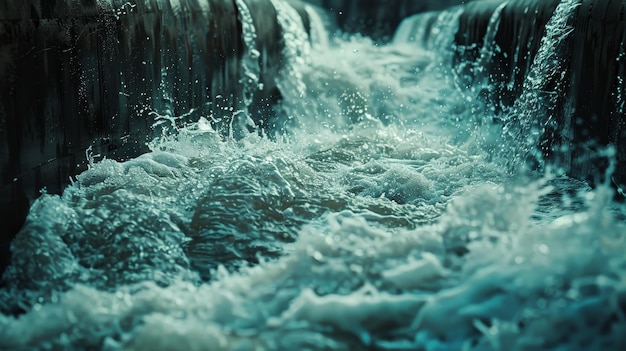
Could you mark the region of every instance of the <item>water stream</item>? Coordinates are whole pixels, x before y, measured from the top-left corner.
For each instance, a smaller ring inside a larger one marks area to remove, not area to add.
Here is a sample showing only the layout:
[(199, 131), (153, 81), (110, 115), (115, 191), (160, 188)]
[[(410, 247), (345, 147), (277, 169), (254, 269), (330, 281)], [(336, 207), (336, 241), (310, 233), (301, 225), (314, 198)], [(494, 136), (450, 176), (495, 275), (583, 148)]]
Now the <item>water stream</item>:
[[(480, 87), (460, 87), (451, 66), (453, 36), (458, 27), (459, 9), (407, 19), (391, 44), (381, 45), (365, 37), (326, 34), (319, 18), (314, 22), (315, 40), (310, 47), (302, 23), (287, 3), (274, 0), (286, 44), (283, 54), (289, 60), (279, 77), (283, 99), (265, 129), (242, 132), (240, 138), (216, 132), (209, 115), (151, 142), (151, 152), (125, 162), (94, 158), (89, 170), (77, 176), (61, 196), (44, 194), (33, 204), (25, 226), (12, 243), (13, 257), (0, 292), (0, 350), (305, 350), (616, 350), (626, 345), (626, 228), (623, 203), (613, 202), (613, 188), (601, 183), (594, 189), (549, 164), (538, 170), (509, 158), (537, 145), (537, 135), (526, 136), (533, 117), (544, 124), (550, 119), (549, 99), (535, 94), (546, 92), (539, 83), (559, 69), (558, 44), (567, 34), (567, 17), (575, 1), (563, 1), (542, 43), (521, 99), (506, 115), (506, 130), (491, 121), (503, 119), (480, 97)], [(248, 100), (258, 85), (253, 24), (243, 2), (237, 1), (246, 39), (244, 95)], [(248, 117), (245, 109), (232, 114)]]

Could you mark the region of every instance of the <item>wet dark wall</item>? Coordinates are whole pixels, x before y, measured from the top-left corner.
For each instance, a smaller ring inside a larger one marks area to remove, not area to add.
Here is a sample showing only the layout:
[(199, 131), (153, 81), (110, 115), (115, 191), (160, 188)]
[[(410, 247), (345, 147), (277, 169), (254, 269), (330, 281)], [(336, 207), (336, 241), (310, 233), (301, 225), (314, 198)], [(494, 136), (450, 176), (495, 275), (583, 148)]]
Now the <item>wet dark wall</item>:
[(617, 163), (612, 182), (623, 190), (626, 190), (626, 54), (626, 0), (613, 0), (609, 1), (583, 1), (576, 18), (575, 30), (573, 35), (576, 39), (572, 44), (572, 55), (568, 66), (571, 84), (570, 92), (573, 105), (572, 111), (565, 111), (561, 124), (565, 128), (557, 134), (559, 143), (565, 144), (570, 138), (576, 146), (566, 162), (570, 163), (574, 176), (589, 177), (599, 169), (604, 168), (604, 164), (586, 160), (586, 151), (595, 152), (604, 145), (614, 145), (617, 155)]
[[(582, 0), (569, 23), (574, 29), (564, 40), (557, 54), (563, 75), (554, 75), (545, 83), (546, 95), (555, 94), (550, 113), (555, 117), (552, 122), (539, 126), (544, 128), (544, 136), (537, 146), (545, 158), (562, 167), (572, 176), (594, 183), (605, 181), (603, 175), (609, 164), (608, 158), (602, 155), (602, 149), (611, 144), (616, 152), (616, 168), (610, 181), (614, 187), (626, 190), (626, 116), (624, 107), (626, 82), (625, 44), (626, 36), (626, 0)], [(510, 0), (502, 10), (495, 40), (498, 49), (490, 60), (481, 63), (488, 75), (490, 90), (488, 98), (496, 109), (512, 108), (522, 92), (522, 88), (545, 33), (545, 28), (560, 0)], [(504, 1), (498, 0), (484, 0), (468, 3), (460, 19), (460, 27), (456, 37), (457, 47), (456, 66), (480, 60), (480, 53), (491, 16)], [(459, 74), (463, 79), (472, 80), (472, 72), (466, 71)]]
[[(153, 0), (121, 1), (21, 0), (0, 2), (0, 273), (8, 260), (9, 242), (22, 225), (31, 202), (43, 187), (49, 193), (60, 193), (73, 176), (88, 168), (87, 154), (119, 160), (135, 157), (147, 151), (146, 142), (164, 130), (152, 127), (161, 115), (183, 116), (175, 122), (182, 124), (211, 114), (228, 120), (231, 107), (238, 108), (242, 106), (241, 59), (243, 52), (242, 29), (235, 0), (181, 0), (177, 2)], [(266, 88), (255, 93), (256, 105), (249, 108), (260, 116), (268, 104), (280, 98), (274, 80), (283, 61), (281, 35), (274, 9), (269, 0), (246, 0), (257, 29), (257, 48), (260, 52), (261, 82)]]

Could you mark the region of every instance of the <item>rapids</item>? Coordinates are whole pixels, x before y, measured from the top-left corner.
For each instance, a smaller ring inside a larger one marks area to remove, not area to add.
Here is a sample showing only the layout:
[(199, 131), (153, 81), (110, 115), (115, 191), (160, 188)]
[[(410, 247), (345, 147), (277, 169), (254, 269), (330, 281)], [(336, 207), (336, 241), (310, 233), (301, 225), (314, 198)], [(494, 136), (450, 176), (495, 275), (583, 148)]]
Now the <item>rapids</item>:
[[(263, 125), (255, 128), (245, 110), (232, 111), (233, 123), (218, 126), (210, 114), (182, 127), (176, 123), (179, 116), (165, 116), (159, 123), (172, 125), (150, 143), (151, 152), (122, 163), (88, 154), (90, 169), (77, 176), (61, 196), (44, 193), (32, 206), (25, 225), (12, 244), (13, 257), (0, 290), (0, 349), (5, 350), (300, 350), (617, 350), (626, 345), (626, 231), (624, 203), (614, 202), (614, 189), (602, 182), (593, 189), (585, 182), (567, 177), (561, 168), (536, 160), (537, 132), (530, 123), (532, 116), (550, 117), (549, 99), (542, 95), (541, 79), (559, 69), (558, 46), (568, 33), (566, 17), (576, 1), (563, 1), (538, 54), (522, 97), (509, 111), (495, 111), (482, 96), (485, 81), (475, 77), (470, 88), (459, 84), (459, 73), (452, 68), (453, 39), (460, 11), (454, 8), (440, 13), (426, 13), (406, 20), (391, 43), (383, 45), (361, 36), (326, 33), (323, 16), (313, 17), (310, 38), (288, 3), (273, 0), (284, 33), (286, 64), (279, 78), (283, 99)], [(245, 107), (259, 86), (253, 25), (247, 9), (241, 9), (246, 50)], [(615, 151), (608, 147), (602, 155), (610, 161)]]

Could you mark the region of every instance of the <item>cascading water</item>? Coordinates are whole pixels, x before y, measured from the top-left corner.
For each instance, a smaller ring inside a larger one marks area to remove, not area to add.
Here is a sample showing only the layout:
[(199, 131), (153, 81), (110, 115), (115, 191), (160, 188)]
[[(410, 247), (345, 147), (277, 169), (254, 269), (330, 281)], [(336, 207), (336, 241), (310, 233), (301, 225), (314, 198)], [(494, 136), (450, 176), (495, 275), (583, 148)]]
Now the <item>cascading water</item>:
[(305, 5), (305, 10), (309, 19), (311, 29), (310, 30), (310, 42), (315, 45), (315, 47), (327, 48), (329, 45), (329, 36), (327, 27), (329, 24), (329, 20), (324, 18), (323, 14), (310, 5)]
[[(249, 109), (257, 90), (263, 90), (263, 85), (260, 81), (261, 71), (259, 63), (260, 53), (256, 47), (256, 43), (257, 37), (252, 16), (246, 3), (242, 0), (237, 0), (236, 3), (239, 13), (240, 21), (242, 25), (242, 36), (246, 49), (242, 60), (243, 74), (241, 81), (243, 85), (242, 91), (243, 95), (244, 110), (235, 116), (231, 122), (230, 133), (232, 139), (234, 131), (231, 123), (238, 123), (237, 130), (240, 131), (254, 127), (254, 121), (250, 118)], [(242, 115), (244, 119), (237, 118)]]
[[(276, 10), (276, 19), (282, 30), (284, 46), (283, 55), (285, 61), (284, 66), (281, 71), (281, 78), (277, 84), (282, 94), (291, 103), (288, 105), (298, 110), (303, 110), (306, 103), (303, 100), (306, 93), (306, 88), (302, 76), (302, 70), (306, 65), (306, 61), (309, 56), (311, 48), (308, 36), (304, 28), (301, 18), (295, 9), (289, 4), (281, 0), (270, 0)], [(275, 120), (274, 124), (269, 126), (275, 130), (284, 133), (286, 127), (294, 123), (294, 111), (285, 104), (284, 113), (284, 118)]]
[(579, 0), (565, 0), (560, 2), (545, 30), (546, 34), (542, 39), (540, 48), (536, 55), (523, 87), (522, 93), (511, 110), (505, 114), (503, 132), (513, 138), (514, 144), (518, 145), (513, 154), (509, 154), (514, 162), (520, 161), (524, 162), (531, 157), (537, 162), (541, 163), (543, 159), (542, 151), (547, 152), (547, 148), (540, 147), (537, 155), (535, 151), (545, 133), (558, 128), (555, 108), (557, 99), (564, 92), (566, 83), (564, 79), (566, 62), (569, 58), (565, 49), (567, 40), (574, 29), (568, 23), (575, 13), (576, 8), (581, 4)]
[(416, 42), (420, 44), (423, 44), (431, 27), (433, 22), (438, 18), (439, 12), (432, 11), (415, 15), (411, 20), (406, 20), (402, 22), (394, 34), (393, 41), (403, 43), (412, 42)]
[[(335, 36), (328, 45), (314, 45), (312, 53), (301, 49), (306, 33), (288, 3), (273, 0), (283, 32), (287, 64), (279, 77), (283, 100), (264, 133), (242, 133), (240, 139), (226, 138), (215, 130), (208, 117), (178, 129), (174, 135), (151, 142), (151, 152), (123, 163), (105, 159), (94, 163), (60, 196), (44, 194), (33, 204), (26, 224), (13, 243), (13, 258), (0, 293), (0, 349), (208, 350), (289, 349), (368, 350), (617, 350), (626, 344), (624, 257), (626, 229), (623, 204), (613, 203), (611, 188), (603, 183), (593, 190), (580, 181), (557, 174), (510, 169), (502, 147), (514, 153), (528, 145), (517, 137), (502, 146), (484, 142), (484, 122), (500, 118), (466, 87), (457, 85), (450, 61), (459, 12), (456, 8), (437, 15), (437, 21), (421, 21), (414, 33), (430, 33), (423, 43), (403, 34), (386, 46), (361, 37)], [(526, 90), (514, 108), (521, 133), (533, 115), (542, 124), (550, 118), (545, 99), (531, 98), (542, 91), (538, 84), (561, 70), (558, 42), (568, 31), (566, 23), (575, 1), (564, 0), (555, 14), (534, 64)], [(244, 95), (257, 85), (252, 21), (248, 21), (243, 2), (238, 2), (240, 15), (247, 28)], [(285, 114), (295, 122), (284, 123)]]
[(495, 9), (490, 18), (483, 41), (482, 47), (480, 48), (478, 60), (474, 61), (462, 62), (452, 71), (458, 84), (468, 78), (460, 76), (460, 72), (467, 71), (471, 73), (469, 81), (465, 82), (459, 89), (467, 94), (466, 99), (470, 102), (476, 98), (488, 99), (490, 93), (484, 94), (482, 90), (489, 90), (491, 86), (489, 81), (488, 66), (492, 60), (495, 53), (498, 48), (494, 47), (495, 43), (495, 39), (501, 20), (501, 14), (504, 8), (507, 6), (508, 2), (504, 2)]

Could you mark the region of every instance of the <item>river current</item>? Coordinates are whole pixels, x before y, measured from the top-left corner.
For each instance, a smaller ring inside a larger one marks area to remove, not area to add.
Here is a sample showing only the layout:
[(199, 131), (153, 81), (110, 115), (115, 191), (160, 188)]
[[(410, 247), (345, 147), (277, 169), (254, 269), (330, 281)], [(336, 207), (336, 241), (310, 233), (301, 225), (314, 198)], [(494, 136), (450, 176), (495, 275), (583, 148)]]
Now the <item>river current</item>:
[[(283, 98), (263, 127), (252, 128), (246, 109), (233, 111), (233, 121), (224, 134), (209, 115), (183, 127), (176, 127), (176, 116), (167, 116), (173, 127), (150, 142), (151, 152), (122, 163), (88, 154), (90, 169), (77, 176), (61, 196), (44, 193), (32, 206), (25, 225), (12, 244), (13, 256), (0, 293), (0, 350), (65, 350), (74, 349), (137, 350), (616, 350), (626, 345), (626, 232), (624, 203), (613, 202), (615, 189), (601, 181), (593, 189), (585, 182), (567, 177), (562, 169), (536, 159), (537, 135), (530, 118), (540, 119), (550, 111), (535, 102), (543, 75), (551, 74), (560, 67), (546, 66), (566, 24), (554, 19), (535, 61), (524, 96), (504, 115), (480, 98), (486, 84), (477, 77), (469, 87), (461, 84), (452, 66), (453, 36), (460, 11), (454, 9), (438, 14), (425, 14), (406, 21), (391, 43), (383, 45), (359, 36), (329, 35), (311, 7), (311, 41), (292, 8), (276, 0), (279, 23), (285, 33), (285, 56), (290, 59), (278, 79)], [(254, 27), (242, 1), (238, 1), (246, 39), (246, 96), (259, 87)], [(567, 16), (574, 1), (564, 1), (554, 16)], [(436, 16), (433, 27), (424, 32), (427, 18)], [(609, 147), (602, 155), (610, 160), (613, 152)], [(485, 44), (483, 55), (494, 49)]]

